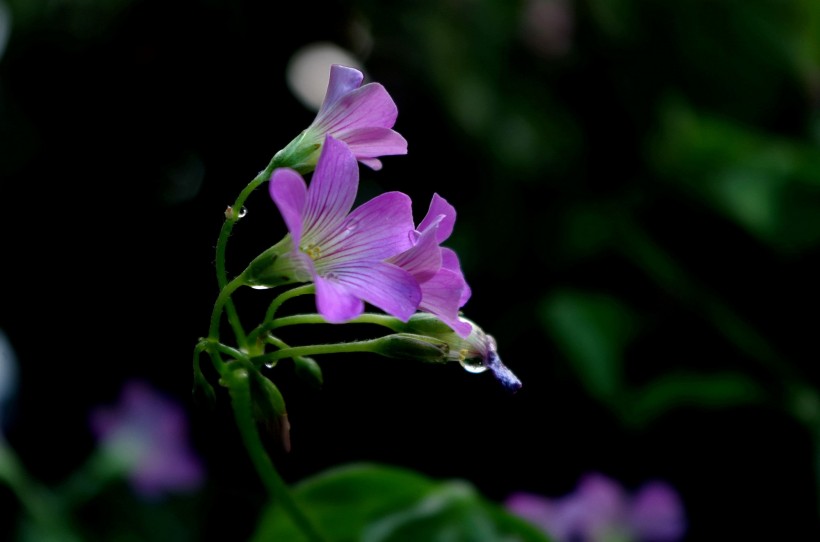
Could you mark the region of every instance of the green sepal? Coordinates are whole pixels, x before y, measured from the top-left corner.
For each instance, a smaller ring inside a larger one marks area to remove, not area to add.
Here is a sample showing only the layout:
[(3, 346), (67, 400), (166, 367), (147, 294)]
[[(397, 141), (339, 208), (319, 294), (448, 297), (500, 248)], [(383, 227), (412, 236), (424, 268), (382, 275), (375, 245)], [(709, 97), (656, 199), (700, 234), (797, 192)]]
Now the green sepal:
[(253, 408), (253, 415), (258, 425), (280, 442), (285, 451), (290, 451), (289, 423), (283, 396), (274, 383), (269, 379), (256, 370), (248, 369), (250, 377), (250, 391)]
[(398, 333), (385, 336), (379, 339), (375, 352), (390, 358), (415, 360), (434, 363), (445, 363), (448, 359), (450, 348), (446, 341), (423, 335), (407, 333)]
[(295, 373), (301, 378), (316, 389), (322, 388), (323, 383), (323, 376), (321, 368), (317, 362), (312, 358), (304, 356), (298, 356), (293, 359)]
[(302, 174), (306, 174), (312, 172), (316, 166), (322, 145), (321, 141), (316, 138), (315, 133), (308, 130), (304, 130), (284, 148), (276, 153), (274, 158), (281, 167), (286, 167), (291, 168)]
[(251, 262), (241, 275), (244, 284), (252, 287), (263, 288), (271, 288), (300, 281), (297, 277), (299, 271), (293, 266), (294, 260), (289, 256), (292, 249), (292, 241), (289, 234), (280, 242), (264, 251)]
[(412, 334), (428, 336), (448, 336), (455, 333), (450, 327), (435, 316), (429, 313), (423, 312), (417, 312), (405, 323), (397, 320), (395, 324), (391, 326), (394, 330)]

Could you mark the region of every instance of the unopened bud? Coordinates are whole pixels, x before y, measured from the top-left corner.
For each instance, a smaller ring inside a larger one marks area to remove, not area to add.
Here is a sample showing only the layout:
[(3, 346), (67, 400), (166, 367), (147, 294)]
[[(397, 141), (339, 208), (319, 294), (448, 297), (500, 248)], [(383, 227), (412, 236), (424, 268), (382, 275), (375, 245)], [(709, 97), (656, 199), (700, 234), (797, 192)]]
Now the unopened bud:
[(498, 355), (496, 341), (492, 336), (487, 334), (475, 323), (463, 317), (458, 317), (464, 322), (469, 323), (472, 327), (469, 337), (464, 338), (460, 337), (448, 326), (431, 314), (427, 313), (417, 313), (399, 329), (408, 333), (423, 334), (426, 340), (434, 338), (446, 342), (450, 348), (446, 361), (458, 361), (468, 372), (479, 373), (489, 370), (500, 383), (511, 392), (515, 392), (521, 388), (522, 384), (512, 371), (504, 365)]
[(428, 336), (405, 333), (398, 333), (381, 337), (378, 341), (378, 353), (387, 357), (398, 359), (407, 359), (435, 363), (442, 363), (447, 362), (450, 351), (450, 347), (446, 341)]

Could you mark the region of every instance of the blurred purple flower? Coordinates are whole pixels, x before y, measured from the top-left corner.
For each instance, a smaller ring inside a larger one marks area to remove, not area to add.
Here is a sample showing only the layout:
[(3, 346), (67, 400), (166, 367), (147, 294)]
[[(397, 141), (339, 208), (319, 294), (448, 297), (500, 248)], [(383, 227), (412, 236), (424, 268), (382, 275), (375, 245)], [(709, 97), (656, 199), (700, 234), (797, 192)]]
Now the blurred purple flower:
[(362, 86), (363, 73), (353, 68), (334, 64), (331, 68), (327, 91), (320, 109), (312, 123), (284, 149), (277, 154), (281, 163), (302, 173), (310, 172), (316, 164), (326, 135), (330, 135), (348, 145), (357, 160), (375, 170), (382, 168), (379, 156), (407, 154), (407, 141), (392, 129), (397, 118), (398, 111), (395, 103), (382, 85), (378, 83), (369, 83)]
[(124, 470), (134, 490), (146, 498), (156, 498), (166, 492), (194, 490), (201, 485), (204, 477), (203, 468), (198, 457), (192, 452), (187, 440), (187, 422), (183, 409), (176, 403), (141, 381), (129, 381), (124, 385), (118, 405), (109, 407), (99, 407), (90, 414), (91, 428), (104, 452)]
[(523, 492), (512, 494), (505, 503), (506, 509), (538, 526), (558, 542), (674, 542), (682, 539), (686, 528), (685, 513), (678, 494), (672, 487), (662, 481), (652, 481), (645, 484), (633, 495), (629, 495), (618, 483), (600, 474), (592, 473), (582, 478), (574, 492), (561, 498), (554, 499)]

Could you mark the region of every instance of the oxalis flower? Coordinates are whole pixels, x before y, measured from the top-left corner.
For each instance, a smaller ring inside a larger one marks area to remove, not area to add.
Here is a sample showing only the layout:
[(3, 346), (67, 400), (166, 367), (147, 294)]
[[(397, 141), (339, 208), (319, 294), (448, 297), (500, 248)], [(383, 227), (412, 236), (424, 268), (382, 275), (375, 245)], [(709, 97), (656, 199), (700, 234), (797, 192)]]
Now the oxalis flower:
[(686, 529), (685, 511), (679, 495), (670, 485), (659, 480), (647, 482), (633, 494), (629, 494), (618, 482), (598, 473), (588, 473), (579, 482), (574, 492), (559, 498), (551, 498), (525, 492), (514, 493), (504, 502), (507, 509), (540, 527), (558, 542), (677, 542), (684, 537)]
[(453, 250), (440, 246), (451, 234), (454, 227), (456, 215), (454, 207), (438, 194), (434, 194), (427, 214), (413, 234), (415, 243), (412, 248), (387, 260), (410, 272), (419, 283), (422, 291), (422, 298), (419, 308), (435, 315), (463, 338), (469, 337), (472, 325), (459, 318), (459, 310), (469, 299), (471, 291), (464, 278), (457, 255)]
[(269, 185), (270, 194), (282, 215), (290, 234), (284, 240), (258, 257), (243, 274), (244, 282), (252, 286), (271, 286), (293, 282), (311, 282), (315, 284), (317, 310), (330, 323), (342, 323), (362, 314), (365, 301), (406, 322), (416, 310), (422, 298), (421, 288), (411, 273), (386, 260), (413, 247), (415, 241), (410, 197), (400, 192), (389, 192), (376, 197), (350, 212), (357, 193), (359, 176), (356, 158), (346, 144), (328, 134), (309, 187), (295, 170), (286, 167), (274, 170)]
[(325, 137), (329, 135), (346, 143), (353, 153), (357, 160), (375, 170), (381, 169), (382, 165), (379, 156), (407, 154), (407, 142), (401, 135), (392, 129), (396, 121), (398, 111), (395, 103), (382, 85), (378, 83), (369, 83), (362, 86), (364, 76), (359, 70), (335, 64), (331, 66), (328, 88), (324, 100), (313, 122), (298, 136), (275, 156), (281, 164), (302, 173), (310, 172), (316, 166)]
[(90, 418), (91, 428), (108, 458), (119, 466), (137, 493), (146, 498), (157, 498), (168, 492), (193, 490), (198, 488), (204, 480), (204, 472), (202, 464), (189, 445), (187, 438), (187, 420), (181, 406), (141, 381), (128, 381), (123, 389), (119, 404), (114, 406), (99, 407), (92, 412)]

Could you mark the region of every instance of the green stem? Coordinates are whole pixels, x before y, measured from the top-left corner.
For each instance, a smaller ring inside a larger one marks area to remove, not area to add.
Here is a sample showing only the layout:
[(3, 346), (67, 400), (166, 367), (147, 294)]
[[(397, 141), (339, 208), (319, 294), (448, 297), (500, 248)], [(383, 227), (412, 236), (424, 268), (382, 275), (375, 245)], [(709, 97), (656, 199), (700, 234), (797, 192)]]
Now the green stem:
[[(278, 165), (278, 159), (274, 156), (265, 169), (260, 172), (240, 193), (232, 207), (232, 212), (226, 213), (226, 219), (222, 226), (216, 245), (216, 267), (218, 286), (222, 292), (228, 283), (226, 264), (226, 253), (227, 243), (234, 225), (239, 219), (245, 202), (252, 192), (264, 182), (269, 179), (273, 171)], [(236, 310), (232, 300), (228, 299), (225, 308), (239, 344), (245, 344), (245, 335)]]
[(266, 364), (272, 363), (281, 359), (298, 357), (303, 356), (311, 356), (319, 354), (344, 353), (357, 352), (371, 352), (378, 353), (378, 348), (382, 338), (368, 340), (320, 345), (310, 345), (285, 348), (267, 354), (254, 357), (249, 360), (257, 367)]
[[(268, 330), (271, 330), (288, 326), (306, 324), (326, 324), (328, 323), (321, 314), (301, 314), (300, 315), (286, 316), (275, 319), (268, 325)], [(345, 323), (355, 323), (374, 324), (383, 326), (395, 331), (400, 331), (402, 323), (394, 317), (385, 314), (371, 313), (365, 313)]]
[(248, 334), (247, 343), (250, 346), (255, 345), (260, 335), (268, 331), (271, 327), (273, 323), (275, 314), (281, 305), (288, 300), (298, 296), (315, 293), (315, 287), (312, 283), (293, 288), (278, 295), (271, 303), (266, 312), (265, 318), (262, 323)]
[(310, 520), (301, 509), (291, 494), (287, 486), (277, 471), (266, 451), (263, 443), (258, 433), (252, 412), (252, 402), (250, 392), (250, 377), (248, 371), (253, 369), (243, 368), (229, 371), (225, 376), (229, 386), (236, 421), (246, 448), (259, 475), (274, 500), (278, 502), (296, 525), (309, 540), (319, 542), (323, 539)]
[(56, 540), (76, 541), (80, 540), (74, 532), (63, 510), (54, 495), (30, 480), (24, 468), (13, 450), (0, 434), (0, 482), (4, 483), (13, 491), (28, 514), (38, 527), (43, 529), (43, 533), (48, 533)]
[(221, 315), (226, 304), (230, 303), (230, 297), (234, 291), (244, 284), (242, 276), (235, 279), (223, 287), (215, 303), (212, 314), (209, 332), (209, 339), (212, 339), (217, 342), (219, 338), (219, 325)]

